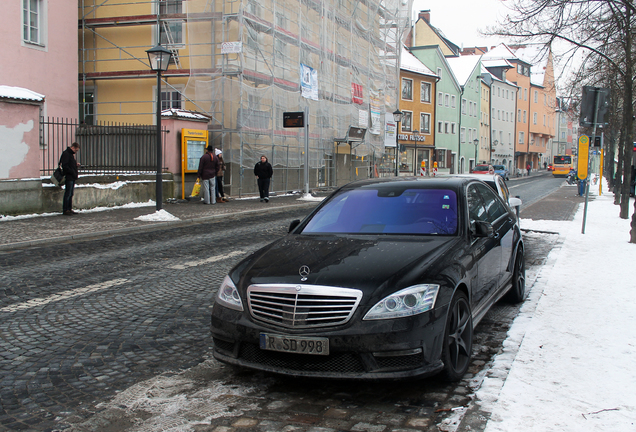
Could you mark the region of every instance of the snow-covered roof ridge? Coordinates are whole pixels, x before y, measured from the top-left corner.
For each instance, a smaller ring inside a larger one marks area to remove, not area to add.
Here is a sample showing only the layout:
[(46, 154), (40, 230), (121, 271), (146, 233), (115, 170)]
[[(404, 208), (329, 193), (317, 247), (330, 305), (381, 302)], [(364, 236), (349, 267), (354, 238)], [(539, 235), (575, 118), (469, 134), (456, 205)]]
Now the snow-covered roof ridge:
[(169, 108), (171, 109), (162, 110), (161, 115), (167, 117), (176, 117), (193, 119), (204, 120), (208, 120), (211, 118), (208, 115), (194, 111), (191, 111), (183, 109)]
[(400, 69), (412, 72), (430, 76), (437, 77), (436, 73), (433, 72), (416, 57), (403, 45), (402, 50), (400, 61)]
[(482, 56), (480, 55), (469, 55), (471, 56), (451, 57), (446, 59), (458, 81), (461, 85), (465, 85), (468, 80), (475, 69), (480, 63)]
[(504, 43), (500, 43), (500, 44), (496, 46), (484, 54), (482, 56), (483, 60), (505, 60), (516, 59), (518, 58), (512, 50)]
[(531, 43), (511, 48), (519, 59), (531, 65), (531, 82), (533, 85), (542, 86), (544, 85), (545, 74), (549, 58), (550, 48), (544, 44), (536, 43)]
[(40, 102), (45, 100), (45, 96), (28, 89), (20, 87), (16, 87), (4, 85), (0, 85), (0, 98), (12, 99), (34, 101)]

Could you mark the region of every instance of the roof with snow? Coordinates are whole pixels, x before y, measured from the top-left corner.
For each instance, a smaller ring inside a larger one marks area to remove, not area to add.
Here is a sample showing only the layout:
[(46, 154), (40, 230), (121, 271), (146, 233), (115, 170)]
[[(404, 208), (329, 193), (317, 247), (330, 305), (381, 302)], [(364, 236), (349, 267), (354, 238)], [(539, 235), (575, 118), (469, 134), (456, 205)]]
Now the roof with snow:
[(544, 86), (544, 80), (548, 59), (549, 49), (543, 44), (529, 44), (514, 48), (510, 48), (513, 50), (517, 57), (531, 65), (531, 84), (539, 86)]
[(487, 61), (498, 60), (505, 60), (518, 59), (517, 55), (504, 43), (500, 43), (500, 44), (496, 46), (482, 56), (483, 60), (489, 60)]
[(416, 57), (406, 49), (403, 44), (400, 62), (400, 69), (403, 70), (416, 73), (434, 77), (438, 76), (426, 66)]
[(495, 67), (510, 68), (514, 68), (515, 66), (506, 59), (491, 59), (485, 58), (485, 54), (483, 57), (482, 55), (482, 64), (486, 67)]
[(175, 117), (191, 119), (208, 121), (211, 117), (209, 116), (198, 112), (172, 108), (171, 109), (163, 110), (161, 113), (162, 116), (167, 117)]
[(472, 73), (480, 62), (482, 56), (474, 55), (469, 56), (455, 57), (446, 58), (447, 61), (452, 70), (460, 85), (465, 85), (470, 78)]
[(4, 85), (0, 85), (0, 98), (22, 100), (35, 101), (40, 102), (44, 100), (45, 96), (25, 88), (8, 86)]

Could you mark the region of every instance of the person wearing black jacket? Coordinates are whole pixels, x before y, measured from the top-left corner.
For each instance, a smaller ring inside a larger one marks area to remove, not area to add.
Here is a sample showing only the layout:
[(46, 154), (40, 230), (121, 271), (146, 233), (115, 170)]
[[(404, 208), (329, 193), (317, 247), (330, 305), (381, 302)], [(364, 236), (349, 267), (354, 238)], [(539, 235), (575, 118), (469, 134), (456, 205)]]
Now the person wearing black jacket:
[(254, 168), (254, 173), (257, 178), (258, 187), (260, 196), (260, 202), (269, 202), (269, 192), (270, 180), (273, 174), (273, 170), (271, 165), (268, 161), (267, 157), (263, 155), (261, 158), (260, 162), (257, 163)]
[(63, 200), (63, 215), (73, 215), (77, 213), (72, 210), (72, 204), (74, 192), (74, 188), (76, 181), (78, 178), (78, 171), (80, 164), (76, 161), (75, 154), (79, 151), (80, 145), (76, 141), (61, 154), (59, 165), (61, 166), (65, 180), (64, 186), (65, 190)]
[(216, 204), (216, 175), (219, 168), (219, 160), (214, 154), (214, 149), (211, 145), (206, 148), (207, 151), (200, 159), (198, 171), (198, 178), (202, 180), (202, 187), (204, 202), (206, 204)]

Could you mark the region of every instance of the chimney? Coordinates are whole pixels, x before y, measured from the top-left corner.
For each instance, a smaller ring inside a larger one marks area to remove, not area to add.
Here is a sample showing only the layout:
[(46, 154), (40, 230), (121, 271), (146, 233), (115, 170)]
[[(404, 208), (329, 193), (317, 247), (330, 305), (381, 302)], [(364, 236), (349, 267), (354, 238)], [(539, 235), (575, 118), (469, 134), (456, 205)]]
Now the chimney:
[(418, 19), (422, 19), (426, 21), (426, 22), (430, 24), (430, 10), (423, 10), (419, 12), (419, 15)]

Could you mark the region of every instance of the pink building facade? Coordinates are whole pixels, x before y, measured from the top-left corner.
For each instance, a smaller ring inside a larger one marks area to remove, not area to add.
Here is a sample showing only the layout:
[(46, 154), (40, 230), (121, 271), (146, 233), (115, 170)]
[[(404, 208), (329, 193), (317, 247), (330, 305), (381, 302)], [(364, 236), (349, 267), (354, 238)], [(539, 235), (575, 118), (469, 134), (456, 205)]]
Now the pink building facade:
[[(0, 56), (3, 60), (0, 64), (0, 85), (20, 87), (42, 94), (45, 98), (41, 114), (46, 117), (78, 118), (78, 20), (77, 16), (78, 6), (77, 0), (12, 0), (2, 2), (2, 12), (0, 16)], [(0, 115), (0, 124), (4, 121)]]

